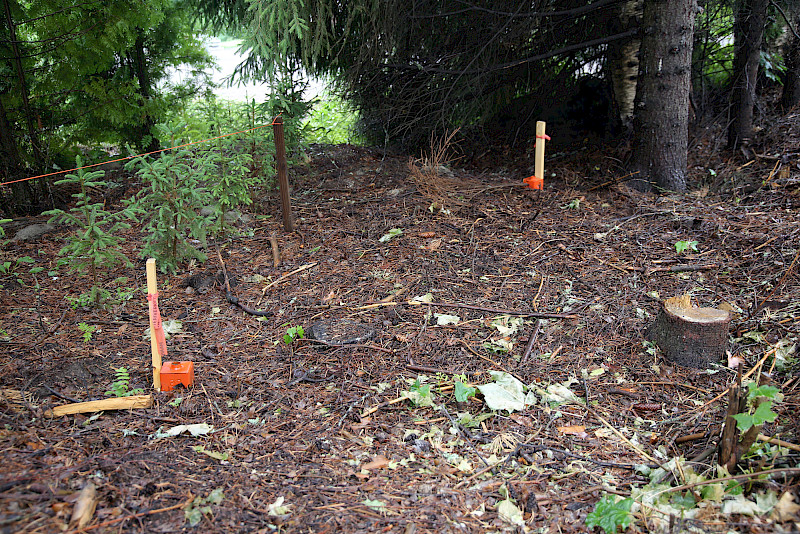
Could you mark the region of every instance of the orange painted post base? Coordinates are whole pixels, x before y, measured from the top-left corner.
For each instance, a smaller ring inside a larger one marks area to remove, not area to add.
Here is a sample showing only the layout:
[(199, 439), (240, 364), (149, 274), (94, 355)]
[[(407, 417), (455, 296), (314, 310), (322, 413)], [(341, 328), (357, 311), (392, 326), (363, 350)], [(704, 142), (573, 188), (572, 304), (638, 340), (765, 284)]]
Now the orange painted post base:
[(181, 384), (187, 388), (193, 385), (194, 381), (194, 366), (192, 361), (170, 361), (163, 364), (160, 372), (161, 384), (161, 391), (172, 391), (175, 385)]

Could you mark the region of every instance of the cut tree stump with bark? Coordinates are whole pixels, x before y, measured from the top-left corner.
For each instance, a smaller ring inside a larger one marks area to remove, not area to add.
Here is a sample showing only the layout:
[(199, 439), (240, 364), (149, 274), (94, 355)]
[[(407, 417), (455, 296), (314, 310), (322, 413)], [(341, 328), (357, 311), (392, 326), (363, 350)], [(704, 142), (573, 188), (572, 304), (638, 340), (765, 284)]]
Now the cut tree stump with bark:
[(648, 329), (647, 338), (658, 345), (667, 360), (682, 366), (694, 368), (707, 368), (721, 359), (728, 347), (728, 328), (731, 318), (729, 312), (713, 308), (692, 306), (689, 295), (667, 299), (663, 302), (661, 310), (654, 324)]

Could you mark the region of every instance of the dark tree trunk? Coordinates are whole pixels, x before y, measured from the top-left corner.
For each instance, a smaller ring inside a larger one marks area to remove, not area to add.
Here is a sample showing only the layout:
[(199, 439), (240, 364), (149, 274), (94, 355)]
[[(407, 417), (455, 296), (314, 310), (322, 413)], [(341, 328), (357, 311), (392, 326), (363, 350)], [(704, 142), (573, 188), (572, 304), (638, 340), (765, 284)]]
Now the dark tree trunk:
[[(20, 161), (15, 136), (0, 97), (0, 181), (6, 182), (11, 181), (20, 177)], [(36, 199), (30, 186), (29, 182), (17, 182), (7, 186), (11, 195), (6, 197), (6, 191), (0, 191), (0, 216), (10, 217), (19, 214), (34, 203)]]
[[(785, 54), (785, 62), (787, 69), (785, 76), (781, 101), (781, 105), (784, 110), (789, 110), (800, 104), (800, 38), (794, 34), (789, 44)], [(800, 16), (795, 18), (794, 28), (800, 28)]]
[[(636, 88), (639, 66), (639, 51), (641, 43), (641, 37), (637, 35), (629, 38), (613, 41), (608, 44), (608, 59), (615, 115), (615, 119), (626, 129), (630, 129), (632, 125)], [(626, 0), (619, 5), (617, 18), (612, 20), (609, 25), (611, 34), (617, 34), (638, 26), (640, 22), (643, 0)]]
[(696, 14), (696, 0), (645, 0), (643, 16), (640, 61), (634, 113), (634, 135), (633, 168), (639, 174), (631, 184), (639, 190), (648, 191), (653, 187), (680, 192), (686, 190), (686, 172), (687, 164), (689, 97), (691, 84), (691, 64), (694, 22)]
[(22, 101), (30, 141), (33, 151), (35, 165), (39, 168), (44, 168), (46, 165), (40, 147), (36, 128), (34, 125), (34, 117), (30, 106), (29, 95), (25, 74), (22, 62), (22, 55), (18, 45), (18, 39), (10, 5), (8, 0), (3, 0), (4, 6), (5, 18), (9, 34), (13, 56), (13, 63), (16, 71), (20, 94)]
[(735, 148), (752, 137), (753, 123), (753, 116), (760, 51), (766, 22), (767, 10), (770, 0), (741, 0), (734, 26), (734, 45), (733, 80), (731, 98), (730, 117), (731, 121), (728, 131), (728, 148)]
[(1, 170), (4, 176), (8, 176), (18, 169), (20, 163), (18, 150), (15, 137), (4, 107), (0, 97), (0, 155), (2, 168)]
[[(142, 30), (139, 30), (135, 44), (133, 63), (143, 107), (147, 106), (152, 96), (151, 87), (151, 82), (147, 68), (147, 57), (145, 49), (145, 38)], [(160, 147), (157, 139), (152, 137), (152, 129), (154, 125), (153, 117), (145, 110), (142, 122), (137, 128), (138, 143), (148, 152), (157, 151)], [(149, 141), (145, 144), (144, 140), (149, 137)]]

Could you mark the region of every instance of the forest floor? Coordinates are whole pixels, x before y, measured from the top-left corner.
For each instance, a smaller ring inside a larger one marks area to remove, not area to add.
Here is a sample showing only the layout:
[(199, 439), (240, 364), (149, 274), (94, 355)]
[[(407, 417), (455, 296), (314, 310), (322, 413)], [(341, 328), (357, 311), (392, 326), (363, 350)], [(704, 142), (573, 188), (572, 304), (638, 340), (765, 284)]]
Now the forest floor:
[[(759, 442), (731, 475), (746, 475), (709, 486), (681, 486), (702, 477), (720, 479), (715, 451), (737, 373), (723, 361), (708, 371), (673, 366), (643, 341), (665, 298), (690, 292), (696, 305), (731, 309), (731, 355), (743, 359), (741, 371), (779, 388), (784, 397), (760, 433), (800, 444), (800, 372), (791, 348), (800, 336), (800, 290), (797, 259), (800, 227), (799, 117), (773, 121), (747, 153), (723, 154), (712, 131), (693, 141), (689, 194), (654, 196), (628, 191), (620, 163), (599, 148), (549, 152), (544, 191), (526, 190), (520, 180), (532, 173), (533, 155), (496, 156), (410, 173), (408, 158), (355, 146), (312, 146), (307, 163), (290, 167), (296, 232), (283, 232), (277, 193), (265, 192), (238, 226), (239, 235), (209, 249), (209, 260), (171, 276), (159, 275), (159, 307), (164, 321), (179, 320), (182, 328), (168, 339), (168, 359), (194, 361), (195, 386), (155, 394), (152, 408), (46, 417), (49, 407), (106, 397), (119, 366), (131, 371), (130, 387), (152, 392), (144, 263), (101, 273), (105, 284), (120, 300), (105, 310), (70, 305), (70, 300), (88, 290), (86, 277), (56, 271), (57, 253), (70, 229), (62, 227), (38, 240), (6, 243), (5, 260), (29, 256), (45, 270), (33, 276), (26, 263), (0, 279), (0, 451), (0, 532), (331, 532), (585, 532), (587, 516), (604, 493), (627, 496), (651, 481), (637, 465), (657, 465), (678, 457), (659, 481), (668, 497), (648, 501), (639, 493), (630, 531), (798, 532), (797, 512), (800, 452)], [(458, 403), (455, 382), (485, 385), (501, 370), (531, 386), (533, 403), (516, 412), (490, 411), (482, 394)], [(301, 325), (307, 335), (320, 324), (364, 336), (350, 345), (323, 345), (305, 338), (286, 343), (287, 330)], [(247, 307), (273, 312), (259, 319), (228, 303), (218, 279), (221, 258), (234, 284), (231, 290)], [(69, 519), (82, 501), (97, 506), (82, 531)], [(208, 434), (167, 436), (173, 426), (204, 424), (213, 427)], [(141, 248), (141, 233), (132, 227), (123, 250), (133, 259)], [(18, 228), (46, 218), (28, 218), (8, 226), (9, 236)], [(276, 267), (269, 237), (276, 236), (281, 260)], [(81, 489), (93, 487), (94, 499), (80, 498)], [(136, 190), (136, 176), (117, 175)]]

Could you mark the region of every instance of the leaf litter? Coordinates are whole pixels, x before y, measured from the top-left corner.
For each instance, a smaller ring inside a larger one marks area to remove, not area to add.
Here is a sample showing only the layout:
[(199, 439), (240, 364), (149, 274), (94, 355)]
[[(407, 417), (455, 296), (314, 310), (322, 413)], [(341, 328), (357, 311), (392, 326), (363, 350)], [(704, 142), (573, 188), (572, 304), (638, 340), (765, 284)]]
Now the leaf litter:
[[(649, 197), (615, 186), (590, 190), (599, 152), (553, 167), (556, 177), (538, 197), (519, 187), (497, 186), (524, 174), (524, 161), (513, 163), (504, 171), (458, 170), (475, 188), (456, 212), (429, 208), (433, 202), (418, 190), (399, 196), (388, 193), (409, 184), (405, 161), (370, 149), (339, 145), (314, 152), (311, 163), (291, 168), (298, 233), (282, 233), (276, 193), (267, 193), (253, 208), (254, 222), (221, 248), (227, 267), (242, 283), (234, 289), (240, 301), (274, 312), (274, 318), (258, 320), (229, 305), (221, 287), (201, 295), (185, 292), (180, 277), (220, 268), (213, 261), (160, 281), (160, 307), (165, 323), (177, 325), (169, 342), (170, 358), (195, 361), (195, 388), (157, 395), (153, 409), (45, 418), (40, 415), (51, 405), (102, 398), (119, 366), (131, 370), (131, 386), (148, 389), (151, 378), (146, 301), (133, 299), (104, 310), (68, 306), (63, 297), (80, 295), (84, 280), (60, 275), (16, 285), (4, 283), (1, 319), (4, 471), (0, 508), (8, 530), (53, 532), (68, 529), (72, 507), (62, 496), (77, 495), (90, 479), (96, 488), (94, 517), (83, 516), (100, 531), (169, 532), (196, 525), (205, 532), (263, 532), (309, 530), (317, 532), (456, 531), (584, 532), (588, 515), (605, 494), (636, 495), (631, 518), (640, 525), (670, 524), (666, 510), (690, 527), (727, 530), (743, 523), (753, 532), (789, 531), (797, 518), (796, 474), (775, 474), (769, 483), (749, 485), (714, 471), (713, 458), (701, 456), (715, 441), (725, 414), (724, 393), (736, 374), (721, 367), (705, 373), (672, 367), (642, 345), (645, 327), (658, 310), (658, 298), (693, 290), (695, 299), (712, 306), (726, 301), (736, 311), (734, 351), (747, 371), (775, 347), (771, 378), (786, 397), (761, 432), (798, 443), (796, 405), (797, 284), (786, 284), (771, 293), (793, 258), (800, 229), (791, 183), (749, 191), (729, 181), (715, 194)], [(289, 326), (307, 327), (320, 318), (356, 320), (379, 331), (368, 343), (326, 347), (300, 338), (290, 345), (281, 341)], [(798, 466), (797, 452), (764, 443), (747, 466), (777, 469)], [(15, 243), (13, 254), (51, 263), (68, 228), (46, 241)], [(639, 450), (658, 460), (702, 458), (691, 465), (674, 463), (651, 481)], [(520, 359), (538, 312), (571, 317), (544, 319), (529, 359)], [(116, 267), (104, 283), (125, 274), (135, 289), (144, 286), (143, 272)], [(282, 262), (275, 267), (269, 237), (278, 236)], [(101, 326), (85, 344), (78, 323)], [(701, 264), (717, 267), (683, 272), (662, 266)], [(131, 228), (125, 251), (135, 258), (138, 236)], [(751, 165), (742, 172), (756, 181), (767, 166)], [(402, 236), (436, 236), (436, 247)], [(675, 250), (680, 241), (697, 242), (697, 249)], [(766, 296), (760, 315), (747, 316)], [(152, 439), (166, 428), (173, 439)]]

